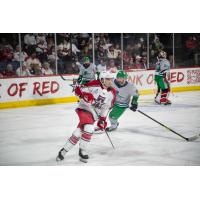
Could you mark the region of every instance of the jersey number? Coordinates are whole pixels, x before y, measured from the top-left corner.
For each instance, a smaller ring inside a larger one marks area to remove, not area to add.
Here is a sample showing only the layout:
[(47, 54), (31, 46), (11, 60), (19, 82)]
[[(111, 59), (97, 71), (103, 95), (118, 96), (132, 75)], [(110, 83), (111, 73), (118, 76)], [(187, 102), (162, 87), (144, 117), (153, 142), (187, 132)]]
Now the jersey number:
[(106, 104), (104, 103), (105, 99), (105, 97), (104, 97), (100, 95), (99, 95), (95, 102), (95, 107), (99, 109), (101, 109), (102, 105)]

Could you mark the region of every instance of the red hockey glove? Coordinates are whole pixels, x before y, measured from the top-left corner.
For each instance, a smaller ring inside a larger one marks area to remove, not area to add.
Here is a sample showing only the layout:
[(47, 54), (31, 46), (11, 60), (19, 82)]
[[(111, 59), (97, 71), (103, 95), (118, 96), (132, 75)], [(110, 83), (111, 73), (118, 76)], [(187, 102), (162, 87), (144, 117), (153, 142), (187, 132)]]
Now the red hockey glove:
[(76, 86), (74, 90), (75, 94), (79, 97), (83, 96), (82, 95), (82, 92), (79, 86)]
[(91, 93), (83, 92), (82, 91), (82, 96), (79, 98), (82, 98), (85, 102), (90, 103), (92, 103), (94, 101), (94, 97)]
[(83, 99), (84, 101), (88, 103), (92, 103), (94, 100), (94, 96), (90, 93), (86, 92), (82, 92), (79, 86), (77, 86), (74, 91), (75, 91), (75, 93), (78, 97)]
[(106, 117), (100, 117), (97, 123), (97, 126), (102, 130), (104, 130), (107, 126)]

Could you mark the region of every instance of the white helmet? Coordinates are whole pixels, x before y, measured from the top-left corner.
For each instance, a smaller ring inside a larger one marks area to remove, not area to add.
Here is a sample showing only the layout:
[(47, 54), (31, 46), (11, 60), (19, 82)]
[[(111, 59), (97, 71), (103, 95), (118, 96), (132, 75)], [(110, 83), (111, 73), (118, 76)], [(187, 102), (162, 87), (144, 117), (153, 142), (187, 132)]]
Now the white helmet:
[(111, 73), (108, 71), (102, 71), (99, 76), (100, 81), (102, 79), (110, 78), (114, 78), (112, 73)]

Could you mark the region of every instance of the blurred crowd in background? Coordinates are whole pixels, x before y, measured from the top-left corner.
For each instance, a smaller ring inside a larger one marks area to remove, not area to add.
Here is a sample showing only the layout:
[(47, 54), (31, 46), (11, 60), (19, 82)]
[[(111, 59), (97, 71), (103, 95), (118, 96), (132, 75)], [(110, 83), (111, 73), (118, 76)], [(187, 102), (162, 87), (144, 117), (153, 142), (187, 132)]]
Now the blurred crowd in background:
[(152, 33), (148, 34), (144, 33), (97, 33), (93, 34), (87, 33), (56, 33), (29, 33), (25, 34), (11, 33), (0, 34), (0, 78), (14, 77), (19, 76), (37, 76), (57, 74), (75, 74), (79, 73), (79, 66), (85, 56), (89, 57), (91, 62), (92, 62), (96, 65), (106, 65), (107, 70), (114, 67), (117, 69), (133, 70), (154, 69), (159, 51), (163, 50), (167, 52), (167, 58), (171, 64), (171, 68), (184, 67), (192, 67), (200, 65), (200, 34), (195, 33), (185, 34), (179, 33), (175, 34), (169, 33)]

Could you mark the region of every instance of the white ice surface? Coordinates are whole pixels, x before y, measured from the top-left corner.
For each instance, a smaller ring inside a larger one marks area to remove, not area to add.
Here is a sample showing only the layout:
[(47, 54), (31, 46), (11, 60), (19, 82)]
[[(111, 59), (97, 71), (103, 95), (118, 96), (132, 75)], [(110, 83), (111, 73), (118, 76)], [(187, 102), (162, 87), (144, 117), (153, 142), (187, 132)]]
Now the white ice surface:
[[(193, 142), (187, 142), (181, 138), (139, 113), (128, 110), (125, 113), (120, 119), (120, 125), (117, 131), (110, 133), (110, 136), (116, 148), (117, 149), (113, 150), (105, 133), (100, 135), (94, 134), (89, 147), (90, 157), (88, 164), (81, 163), (78, 159), (78, 145), (73, 148), (66, 156), (64, 161), (57, 163), (55, 159), (58, 152), (72, 132), (78, 123), (78, 118), (75, 112), (76, 103), (73, 104), (63, 104), (13, 109), (8, 109), (0, 110), (0, 165), (14, 165), (27, 166), (38, 165), (42, 166), (51, 165), (68, 165), (72, 166), (76, 165), (109, 166), (117, 165), (134, 166), (146, 165), (150, 166), (171, 165), (200, 165), (200, 139)], [(185, 92), (171, 95), (171, 99), (174, 103), (170, 106), (162, 106), (153, 104), (153, 96), (141, 96), (139, 103), (139, 109), (172, 129), (185, 136), (190, 137), (200, 133), (200, 92)]]

